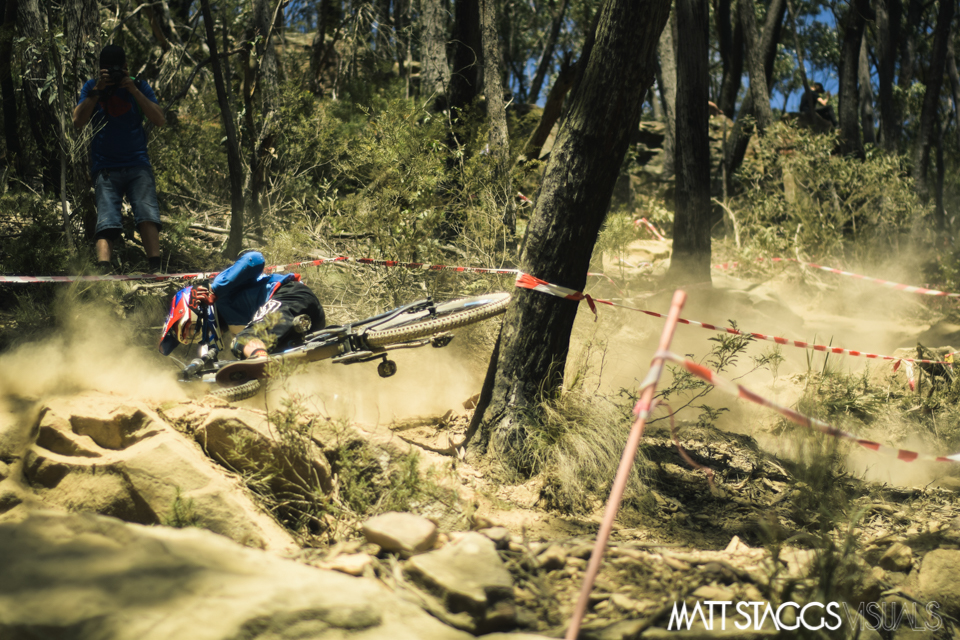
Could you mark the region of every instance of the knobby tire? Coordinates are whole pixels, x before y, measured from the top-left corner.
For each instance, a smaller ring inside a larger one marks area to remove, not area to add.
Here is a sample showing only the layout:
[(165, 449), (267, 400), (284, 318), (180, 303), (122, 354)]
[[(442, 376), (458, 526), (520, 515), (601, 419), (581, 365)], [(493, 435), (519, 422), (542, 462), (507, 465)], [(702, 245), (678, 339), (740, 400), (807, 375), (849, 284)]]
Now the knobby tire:
[(236, 386), (219, 388), (209, 392), (209, 395), (224, 399), (230, 402), (235, 402), (250, 398), (257, 394), (261, 387), (261, 383), (257, 378)]
[[(451, 301), (437, 306), (437, 316), (387, 329), (368, 331), (365, 336), (367, 344), (372, 347), (381, 347), (424, 337), (472, 324), (504, 313), (510, 301), (510, 294), (499, 293)], [(474, 306), (476, 300), (486, 300), (481, 304)]]

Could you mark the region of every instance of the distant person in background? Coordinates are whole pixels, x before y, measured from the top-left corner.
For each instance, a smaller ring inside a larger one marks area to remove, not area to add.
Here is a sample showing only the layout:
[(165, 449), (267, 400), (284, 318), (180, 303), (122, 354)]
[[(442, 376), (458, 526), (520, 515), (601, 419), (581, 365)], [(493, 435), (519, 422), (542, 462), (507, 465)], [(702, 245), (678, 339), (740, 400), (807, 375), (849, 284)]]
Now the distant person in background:
[(815, 114), (828, 121), (835, 128), (839, 125), (833, 110), (829, 104), (827, 98), (822, 96), (825, 92), (823, 85), (818, 82), (814, 82), (804, 93), (801, 99), (800, 106), (800, 112), (803, 114)]
[(148, 271), (155, 273), (161, 270), (159, 232), (161, 227), (154, 175), (147, 151), (147, 138), (143, 123), (145, 117), (156, 126), (164, 126), (165, 118), (152, 89), (145, 81), (130, 77), (124, 50), (116, 45), (107, 45), (101, 51), (99, 61), (99, 76), (86, 82), (81, 89), (79, 101), (73, 113), (73, 124), (78, 130), (92, 121), (94, 133), (91, 145), (91, 173), (95, 186), (95, 197), (98, 216), (95, 237), (98, 270), (110, 272), (113, 244), (122, 234), (122, 201), (125, 195), (130, 203), (148, 261)]

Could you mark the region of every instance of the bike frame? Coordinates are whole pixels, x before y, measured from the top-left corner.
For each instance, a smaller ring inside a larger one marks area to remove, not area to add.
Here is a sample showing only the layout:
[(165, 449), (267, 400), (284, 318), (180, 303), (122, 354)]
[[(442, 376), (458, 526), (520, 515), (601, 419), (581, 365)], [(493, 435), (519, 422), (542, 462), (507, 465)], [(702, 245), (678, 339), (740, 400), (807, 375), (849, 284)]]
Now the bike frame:
[[(402, 344), (373, 348), (366, 344), (364, 337), (365, 332), (382, 326), (405, 314), (411, 314), (411, 318), (404, 320), (413, 321), (435, 313), (435, 302), (428, 297), (356, 322), (340, 326), (328, 327), (304, 336), (304, 343), (270, 355), (271, 361), (288, 362), (311, 362), (328, 359), (345, 364), (385, 359), (387, 351), (406, 348), (413, 348), (432, 344), (442, 346), (448, 342), (438, 338), (417, 340)], [(206, 303), (201, 303), (198, 312), (202, 337), (199, 358), (202, 364), (194, 360), (182, 370), (180, 380), (215, 382), (217, 371), (238, 361), (234, 360), (220, 360), (216, 357), (223, 348), (222, 337), (218, 328), (215, 313), (210, 315)]]

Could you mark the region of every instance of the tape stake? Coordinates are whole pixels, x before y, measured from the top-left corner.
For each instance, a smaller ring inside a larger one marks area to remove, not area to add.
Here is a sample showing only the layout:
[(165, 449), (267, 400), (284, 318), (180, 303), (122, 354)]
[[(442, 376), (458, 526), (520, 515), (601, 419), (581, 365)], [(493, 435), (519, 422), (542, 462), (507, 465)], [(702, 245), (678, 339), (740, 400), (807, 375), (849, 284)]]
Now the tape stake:
[(678, 318), (686, 299), (686, 293), (678, 289), (674, 294), (670, 311), (661, 336), (658, 351), (651, 362), (651, 372), (658, 372), (647, 377), (637, 405), (638, 412), (623, 452), (599, 529), (596, 542), (586, 570), (581, 590), (565, 638), (567, 640), (575, 640), (579, 634), (582, 619), (589, 602), (589, 596), (600, 567), (600, 563), (606, 548), (608, 539), (621, 502), (643, 432), (646, 418), (654, 398), (659, 375), (663, 367), (663, 359), (659, 354), (666, 353), (675, 332)]

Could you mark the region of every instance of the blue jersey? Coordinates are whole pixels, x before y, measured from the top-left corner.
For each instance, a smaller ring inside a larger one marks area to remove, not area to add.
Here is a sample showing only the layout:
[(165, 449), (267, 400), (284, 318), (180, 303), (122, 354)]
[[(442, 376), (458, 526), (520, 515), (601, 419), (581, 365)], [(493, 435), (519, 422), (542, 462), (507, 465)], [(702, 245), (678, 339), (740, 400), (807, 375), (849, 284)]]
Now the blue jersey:
[[(143, 123), (143, 112), (131, 94), (126, 89), (116, 88), (108, 98), (101, 97), (91, 117), (91, 124), (95, 133), (91, 145), (91, 173), (95, 174), (104, 169), (139, 166), (150, 166), (147, 148), (147, 138)], [(138, 89), (152, 102), (157, 103), (157, 99), (151, 87), (144, 81), (136, 80)], [(78, 104), (86, 98), (89, 91), (93, 90), (97, 83), (97, 79), (91, 79), (84, 84), (81, 90)]]
[(210, 288), (217, 297), (216, 308), (221, 320), (229, 325), (246, 325), (252, 320), (257, 310), (268, 301), (278, 287), (286, 281), (298, 279), (295, 274), (277, 274), (267, 275), (263, 273), (265, 262), (263, 255), (258, 252), (250, 252), (242, 256), (231, 266), (216, 276)]

